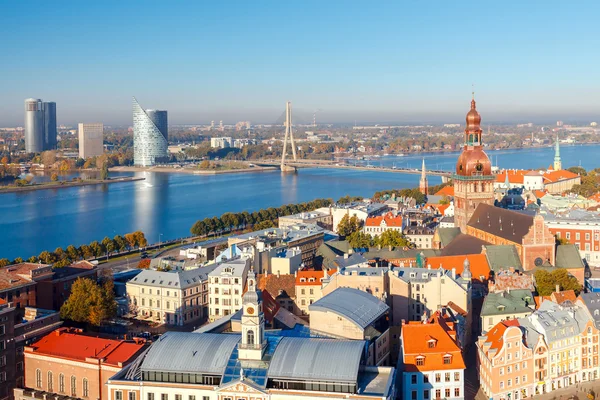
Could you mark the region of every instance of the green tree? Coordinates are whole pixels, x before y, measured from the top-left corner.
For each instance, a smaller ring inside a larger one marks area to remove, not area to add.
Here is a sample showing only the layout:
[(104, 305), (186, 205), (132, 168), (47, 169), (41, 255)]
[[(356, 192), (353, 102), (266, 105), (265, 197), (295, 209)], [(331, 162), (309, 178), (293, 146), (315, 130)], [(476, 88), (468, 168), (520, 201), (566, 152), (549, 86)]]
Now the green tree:
[(54, 255), (51, 253), (47, 251), (44, 251), (39, 254), (38, 258), (42, 263), (47, 264), (52, 264), (55, 260)]
[(361, 222), (355, 214), (351, 218), (347, 213), (340, 221), (337, 228), (337, 232), (340, 236), (344, 237), (348, 236), (357, 231), (361, 229)]
[(1, 260), (0, 258), (0, 268), (5, 266), (10, 265), (10, 260), (6, 258), (2, 258)]
[(58, 174), (56, 173), (52, 173), (51, 177), (51, 181), (56, 182), (59, 180)]
[(118, 251), (123, 251), (127, 249), (127, 243), (125, 239), (120, 235), (115, 235), (113, 239), (115, 246)]
[(534, 274), (537, 291), (539, 296), (548, 296), (556, 290), (556, 285), (558, 285), (560, 290), (574, 290), (577, 296), (579, 294), (582, 288), (577, 279), (569, 274), (567, 270), (563, 268), (558, 268), (551, 272), (544, 270), (537, 270)]
[(101, 180), (105, 180), (109, 179), (109, 173), (108, 166), (108, 162), (104, 162), (102, 165), (100, 173), (100, 178)]
[(103, 255), (105, 252), (105, 251), (102, 245), (97, 241), (92, 241), (89, 246), (92, 252), (95, 257), (99, 257)]
[(368, 234), (362, 232), (362, 231), (358, 230), (350, 234), (347, 238), (348, 242), (352, 248), (368, 248), (372, 246), (373, 242), (372, 237)]
[(71, 320), (77, 322), (84, 322), (92, 325), (99, 326), (108, 319), (116, 316), (117, 307), (114, 295), (114, 285), (112, 281), (108, 280), (102, 285), (88, 278), (78, 278), (73, 284), (70, 295), (67, 300), (60, 309), (61, 318)]
[(19, 257), (18, 257), (13, 260), (12, 264), (19, 264), (24, 262), (23, 258)]
[(576, 167), (571, 167), (567, 169), (569, 171), (582, 176), (582, 177), (587, 175), (587, 173), (585, 169), (581, 167), (575, 166)]
[(274, 221), (270, 220), (264, 220), (254, 224), (253, 229), (257, 231), (258, 230), (268, 229), (271, 228), (275, 227), (275, 225)]
[(206, 227), (204, 221), (199, 220), (194, 223), (194, 224), (190, 230), (191, 234), (197, 236), (203, 236), (207, 234)]
[(374, 244), (378, 246), (385, 247), (391, 246), (394, 247), (409, 247), (412, 245), (406, 238), (403, 234), (396, 230), (387, 229), (374, 239)]
[(74, 261), (78, 260), (81, 256), (81, 255), (76, 247), (72, 245), (70, 245), (66, 248), (66, 252), (69, 258)]
[(114, 243), (113, 239), (109, 238), (110, 237), (106, 237), (102, 240), (102, 244), (108, 254), (109, 254), (115, 251), (116, 247), (115, 243)]

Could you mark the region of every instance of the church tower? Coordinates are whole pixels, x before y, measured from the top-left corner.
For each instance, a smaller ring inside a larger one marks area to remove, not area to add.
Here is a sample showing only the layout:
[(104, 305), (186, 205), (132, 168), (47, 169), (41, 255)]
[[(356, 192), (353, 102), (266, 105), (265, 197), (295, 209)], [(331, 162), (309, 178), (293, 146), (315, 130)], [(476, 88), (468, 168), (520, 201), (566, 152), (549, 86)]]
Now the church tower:
[(483, 150), (482, 139), (481, 118), (476, 109), (476, 103), (473, 96), (471, 108), (466, 117), (466, 125), (463, 150), (458, 159), (455, 172), (453, 176), (454, 186), (455, 226), (460, 228), (462, 233), (466, 233), (467, 223), (480, 203), (494, 205), (494, 193), (493, 184), (495, 180), (491, 170), (491, 163), (487, 155)]
[(419, 188), (420, 192), (426, 196), (427, 196), (428, 192), (428, 182), (426, 174), (425, 161), (423, 157), (422, 166), (422, 171), (420, 180), (419, 184)]
[(248, 274), (247, 282), (249, 288), (242, 298), (242, 308), (243, 312), (241, 320), (242, 336), (240, 344), (238, 346), (239, 360), (253, 360), (260, 361), (262, 358), (267, 345), (264, 336), (265, 325), (264, 314), (262, 308), (262, 302), (256, 288), (256, 276), (252, 269)]
[(557, 135), (555, 145), (555, 153), (553, 167), (555, 171), (558, 171), (562, 169), (562, 165), (560, 153), (559, 141), (558, 134)]

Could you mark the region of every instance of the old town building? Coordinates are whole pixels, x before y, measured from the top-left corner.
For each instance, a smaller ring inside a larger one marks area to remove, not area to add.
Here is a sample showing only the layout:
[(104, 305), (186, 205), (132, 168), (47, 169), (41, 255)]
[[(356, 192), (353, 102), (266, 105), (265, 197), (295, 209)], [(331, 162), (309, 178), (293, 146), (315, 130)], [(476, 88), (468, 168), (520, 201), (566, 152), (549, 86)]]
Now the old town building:
[(425, 400), (432, 399), (465, 399), (464, 378), (464, 371), (466, 367), (456, 336), (455, 326), (447, 323), (443, 318), (436, 317), (426, 323), (420, 322), (409, 322), (402, 325), (401, 352), (400, 363), (403, 369), (402, 383), (403, 389), (403, 399)]
[(295, 303), (300, 315), (309, 315), (309, 306), (323, 297), (323, 291), (322, 287), (329, 278), (337, 272), (337, 269), (328, 269), (330, 270), (314, 271), (310, 270), (302, 271), (298, 271), (295, 276)]
[(395, 215), (391, 213), (387, 213), (381, 216), (367, 217), (364, 224), (363, 232), (372, 236), (377, 236), (385, 231), (390, 230), (394, 230), (402, 233), (403, 229), (405, 225), (404, 221), (405, 221), (401, 215)]
[(467, 233), (467, 224), (479, 204), (493, 205), (494, 199), (494, 190), (493, 185), (495, 178), (492, 173), (491, 163), (487, 155), (483, 150), (481, 122), (481, 118), (476, 109), (474, 97), (471, 103), (471, 109), (467, 114), (463, 149), (457, 161), (455, 174), (453, 175), (454, 187), (455, 226), (459, 227), (463, 233)]
[(588, 263), (592, 266), (600, 266), (600, 218), (597, 213), (581, 210), (572, 210), (559, 214), (549, 214), (545, 215), (544, 221), (550, 232), (558, 238), (575, 245), (579, 251), (581, 258), (585, 258)]
[(233, 314), (242, 308), (242, 297), (246, 281), (247, 275), (250, 270), (250, 260), (238, 257), (222, 263), (209, 273), (209, 320), (213, 321), (222, 317)]
[(31, 345), (26, 347), (24, 351), (25, 363), (25, 389), (15, 389), (15, 398), (19, 400), (23, 399), (32, 400), (42, 392), (75, 398), (108, 400), (108, 391), (105, 385), (109, 378), (119, 372), (139, 355), (146, 345), (142, 342), (134, 342), (119, 340), (104, 339), (82, 334), (80, 330), (61, 328), (43, 337)]

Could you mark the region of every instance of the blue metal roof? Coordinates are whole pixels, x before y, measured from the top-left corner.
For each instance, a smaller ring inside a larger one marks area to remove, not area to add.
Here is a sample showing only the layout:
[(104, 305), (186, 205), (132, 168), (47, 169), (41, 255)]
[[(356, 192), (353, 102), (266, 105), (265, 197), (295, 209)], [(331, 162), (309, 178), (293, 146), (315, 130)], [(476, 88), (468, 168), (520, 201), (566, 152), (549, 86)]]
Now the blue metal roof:
[(365, 348), (365, 341), (321, 339), (317, 338), (307, 338), (283, 337), (277, 346), (273, 355), (268, 372), (268, 377), (272, 379), (324, 381), (356, 383), (358, 375), (361, 358)]
[(363, 329), (367, 327), (390, 309), (387, 305), (369, 293), (353, 288), (339, 288), (309, 306), (309, 312), (320, 311), (332, 312), (350, 320)]
[(151, 371), (196, 373), (214, 375), (222, 375), (233, 352), (242, 336), (233, 334), (194, 333), (180, 332), (166, 332), (150, 348), (141, 366), (141, 371)]

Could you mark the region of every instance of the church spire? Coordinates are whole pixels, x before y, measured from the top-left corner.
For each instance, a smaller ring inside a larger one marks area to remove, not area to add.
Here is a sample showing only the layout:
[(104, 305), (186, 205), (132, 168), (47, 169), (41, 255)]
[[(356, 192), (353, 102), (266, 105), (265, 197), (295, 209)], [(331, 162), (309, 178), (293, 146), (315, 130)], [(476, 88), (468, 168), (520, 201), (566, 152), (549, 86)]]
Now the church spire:
[(424, 158), (423, 157), (422, 163), (422, 167), (421, 176), (420, 180), (419, 187), (420, 192), (427, 196), (428, 192), (428, 179), (427, 181), (425, 162)]
[(561, 170), (562, 169), (562, 165), (560, 153), (559, 139), (557, 133), (555, 144), (555, 150), (554, 163), (553, 167), (555, 171)]

